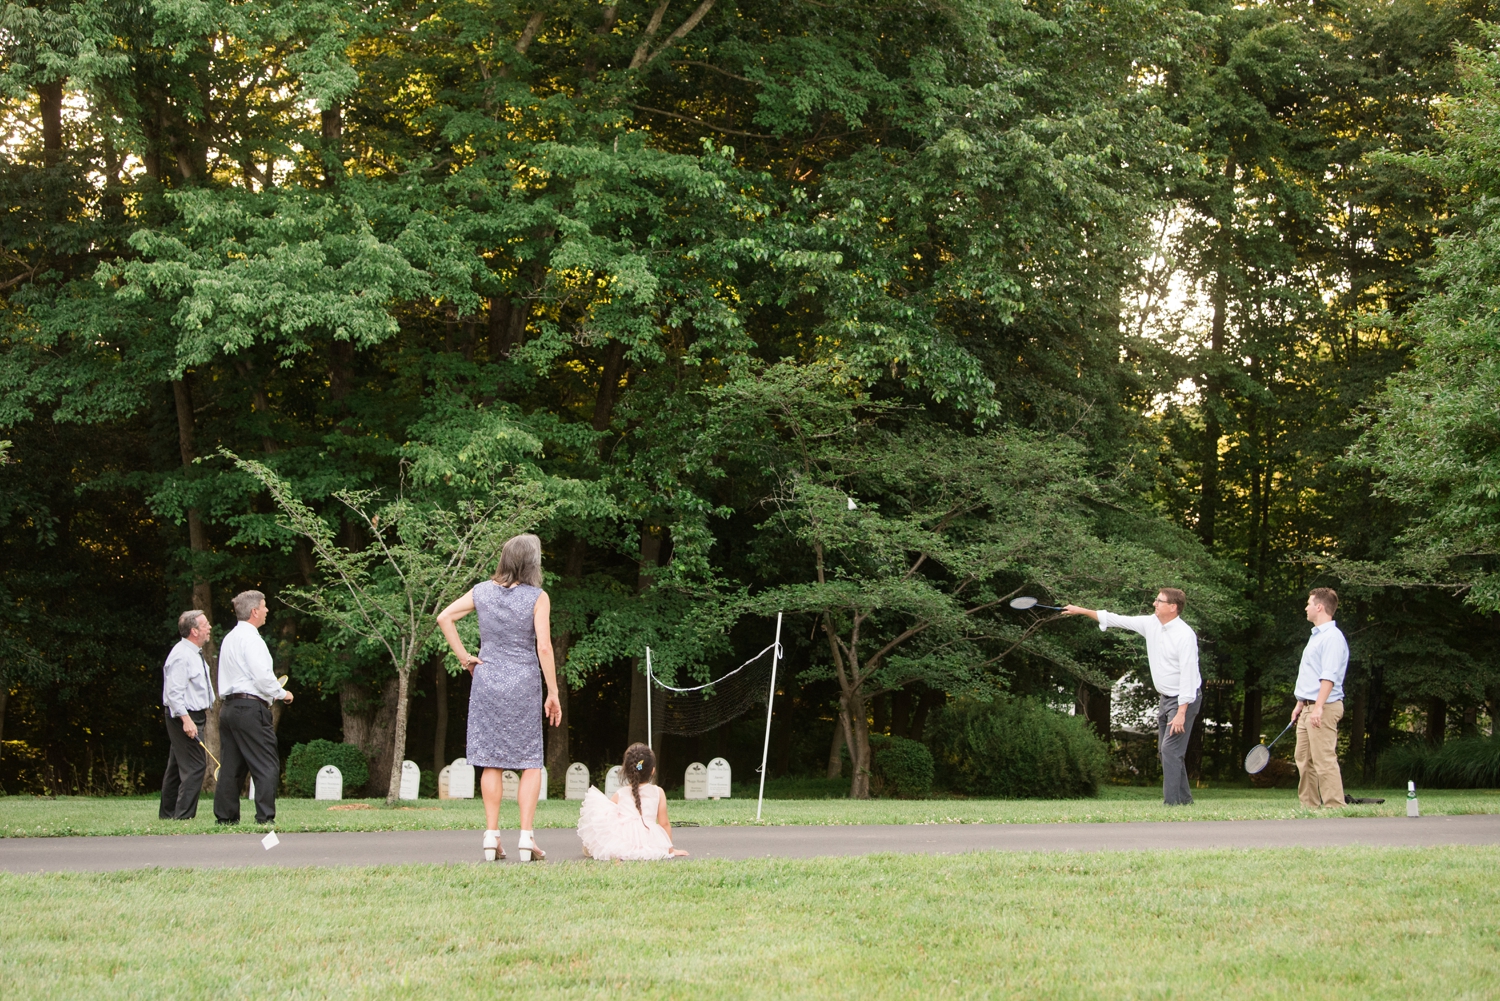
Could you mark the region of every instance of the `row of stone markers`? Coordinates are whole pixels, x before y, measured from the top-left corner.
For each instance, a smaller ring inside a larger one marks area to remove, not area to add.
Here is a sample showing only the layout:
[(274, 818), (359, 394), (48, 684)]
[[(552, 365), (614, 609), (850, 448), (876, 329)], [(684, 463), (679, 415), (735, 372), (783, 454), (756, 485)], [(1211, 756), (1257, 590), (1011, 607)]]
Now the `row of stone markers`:
[[(684, 798), (690, 800), (731, 798), (731, 767), (724, 758), (713, 758), (707, 765), (697, 762), (688, 765), (684, 778)], [(476, 769), (462, 757), (440, 770), (437, 781), (438, 799), (473, 799), (476, 794)], [(343, 796), (343, 780), (341, 772), (336, 766), (326, 765), (317, 773), (314, 797), (318, 800), (341, 800)], [(582, 800), (590, 783), (588, 767), (576, 761), (567, 768), (565, 788), (567, 800)], [(416, 763), (406, 759), (402, 764), (399, 800), (415, 800), (419, 798), (420, 770)], [(502, 774), (502, 798), (513, 801), (518, 798), (519, 774), (506, 769)], [(606, 772), (604, 794), (611, 797), (622, 784), (620, 766), (614, 766)], [(543, 768), (539, 800), (547, 799), (547, 770)]]

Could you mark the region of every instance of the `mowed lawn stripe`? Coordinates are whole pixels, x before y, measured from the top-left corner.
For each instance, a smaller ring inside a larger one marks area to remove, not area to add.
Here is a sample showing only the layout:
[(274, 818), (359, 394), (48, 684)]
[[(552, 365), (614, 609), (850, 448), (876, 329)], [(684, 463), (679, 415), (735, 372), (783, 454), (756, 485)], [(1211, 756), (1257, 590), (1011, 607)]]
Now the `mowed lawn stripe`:
[(670, 864), (599, 864), (224, 871), (156, 870), (94, 875), (0, 876), (0, 979), (7, 997), (185, 997), (474, 998), (539, 994), (568, 998), (643, 996), (693, 998), (840, 997), (1266, 998), (1304, 996), (1311, 980), (1320, 998), (1494, 998), (1500, 959), (1500, 848), (1360, 849), (1046, 855), (1002, 853)]

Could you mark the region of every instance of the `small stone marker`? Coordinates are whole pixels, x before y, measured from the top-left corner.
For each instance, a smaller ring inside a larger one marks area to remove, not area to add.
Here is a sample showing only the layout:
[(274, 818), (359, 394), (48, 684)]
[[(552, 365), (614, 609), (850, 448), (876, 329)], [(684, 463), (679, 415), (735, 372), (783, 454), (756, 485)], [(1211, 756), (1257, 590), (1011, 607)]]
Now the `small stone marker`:
[(315, 800), (341, 800), (343, 796), (343, 781), (340, 769), (333, 765), (326, 765), (317, 772), (315, 788)]
[(256, 797), (256, 791), (253, 776), (249, 780), (248, 787), (247, 798), (253, 802)]
[(541, 783), (538, 796), (539, 801), (545, 801), (548, 797), (548, 772), (545, 766), (541, 770)]
[(611, 796), (621, 787), (621, 766), (616, 765), (610, 768), (606, 773), (604, 787), (604, 795)]
[(419, 799), (420, 779), (420, 768), (414, 761), (404, 760), (401, 766), (401, 774), (398, 799), (403, 800), (415, 800)]
[(467, 763), (466, 758), (457, 758), (450, 766), (449, 781), (449, 799), (473, 799), (475, 795), (475, 768)]
[(451, 798), (449, 788), (449, 784), (452, 765), (445, 765), (439, 772), (437, 780), (437, 791), (439, 800), (445, 800)]
[(519, 774), (512, 770), (503, 770), (502, 775), (502, 800), (518, 801)]
[(706, 769), (706, 792), (709, 799), (731, 798), (731, 768), (728, 762), (721, 757), (716, 757), (709, 762)]
[(590, 783), (589, 771), (586, 765), (580, 762), (570, 764), (565, 774), (565, 799), (570, 800), (583, 800)]
[(692, 762), (686, 770), (684, 781), (684, 800), (704, 800), (708, 799), (707, 768), (702, 762)]

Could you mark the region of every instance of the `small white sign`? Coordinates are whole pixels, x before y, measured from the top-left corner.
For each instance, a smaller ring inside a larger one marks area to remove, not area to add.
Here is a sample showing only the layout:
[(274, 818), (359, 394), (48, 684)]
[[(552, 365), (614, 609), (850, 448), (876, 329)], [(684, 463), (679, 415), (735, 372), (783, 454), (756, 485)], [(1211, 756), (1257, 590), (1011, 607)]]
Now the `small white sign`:
[(264, 849), (269, 850), (279, 844), (279, 839), (274, 831), (270, 831), (261, 841)]
[(450, 765), (449, 784), (449, 799), (473, 799), (475, 795), (475, 768), (468, 764), (465, 758), (458, 758)]
[(512, 770), (502, 770), (502, 800), (516, 801), (518, 797), (519, 783), (519, 774)]
[(404, 760), (401, 766), (401, 775), (399, 789), (399, 800), (415, 800), (419, 799), (420, 781), (420, 768), (414, 761)]
[(569, 765), (565, 775), (565, 799), (570, 800), (583, 800), (590, 783), (590, 774), (587, 766), (580, 762), (575, 762)]
[(607, 796), (612, 796), (617, 792), (621, 785), (621, 766), (616, 765), (611, 767), (606, 773), (604, 787), (604, 794)]
[(684, 780), (684, 799), (689, 800), (704, 800), (708, 799), (707, 768), (702, 762), (692, 762), (686, 770)]
[(319, 770), (316, 777), (315, 794), (315, 800), (341, 800), (343, 796), (343, 781), (340, 769), (330, 763)]
[(731, 798), (731, 769), (729, 763), (721, 757), (716, 757), (709, 762), (706, 769), (706, 793), (709, 799)]
[(539, 801), (545, 801), (548, 797), (548, 771), (545, 766), (541, 770), (541, 783), (538, 795)]
[(449, 787), (450, 776), (452, 768), (452, 765), (445, 765), (439, 772), (437, 780), (437, 792), (439, 800), (445, 800), (451, 798)]
[(249, 779), (247, 797), (252, 803), (256, 798), (256, 791), (253, 777)]

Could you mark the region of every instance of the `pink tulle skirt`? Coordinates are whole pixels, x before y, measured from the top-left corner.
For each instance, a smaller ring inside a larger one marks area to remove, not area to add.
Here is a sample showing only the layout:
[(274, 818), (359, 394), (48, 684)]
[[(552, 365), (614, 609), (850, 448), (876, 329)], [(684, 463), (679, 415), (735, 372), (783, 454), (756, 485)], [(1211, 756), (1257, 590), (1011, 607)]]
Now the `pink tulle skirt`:
[[(670, 858), (672, 845), (669, 833), (652, 819), (644, 821), (636, 811), (633, 802), (616, 804), (594, 787), (589, 786), (581, 806), (578, 831), (585, 853), (596, 860), (615, 860), (640, 861)], [(628, 786), (620, 795), (623, 802), (629, 795)]]

